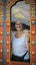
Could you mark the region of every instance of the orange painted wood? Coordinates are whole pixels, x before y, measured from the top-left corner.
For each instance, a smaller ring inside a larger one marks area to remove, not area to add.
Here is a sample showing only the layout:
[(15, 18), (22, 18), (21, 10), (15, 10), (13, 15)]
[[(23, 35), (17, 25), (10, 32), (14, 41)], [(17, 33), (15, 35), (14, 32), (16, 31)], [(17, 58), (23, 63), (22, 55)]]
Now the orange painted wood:
[(9, 32), (10, 32), (10, 27), (6, 27), (6, 31)]
[(6, 36), (6, 40), (10, 42), (10, 35), (8, 36)]
[[(35, 13), (35, 15), (36, 15), (36, 14)], [(36, 21), (36, 20), (35, 19), (35, 21)], [(36, 29), (36, 26), (35, 27)]]
[(3, 65), (3, 63), (0, 63), (0, 65)]
[(34, 34), (35, 35), (31, 35), (31, 41), (35, 41), (36, 43), (36, 35)]
[(6, 61), (8, 59), (9, 61), (9, 53), (6, 53)]
[(31, 51), (34, 51), (36, 54), (36, 44), (35, 46), (31, 46)]
[(10, 44), (10, 42), (6, 40), (6, 44)]
[(11, 21), (6, 19), (6, 23), (11, 23), (9, 22)]
[(9, 65), (8, 61), (7, 63), (6, 61), (6, 65)]
[(10, 44), (7, 44), (6, 46), (6, 50), (10, 50)]
[(3, 48), (3, 44), (0, 44), (0, 50), (4, 49)]
[(3, 36), (1, 34), (0, 36), (0, 40), (3, 40)]
[(31, 25), (31, 32), (34, 31), (36, 32), (35, 29), (35, 25)]
[(3, 27), (0, 27), (0, 32), (3, 32)]
[(32, 63), (36, 63), (36, 54), (34, 55), (32, 55)]
[(16, 62), (12, 61), (11, 60), (10, 65), (30, 65), (30, 63), (20, 62)]
[(4, 58), (3, 57), (3, 55), (1, 54), (4, 54), (0, 52), (0, 59)]
[(0, 3), (0, 6), (4, 7), (2, 6), (4, 6), (3, 3)]
[(2, 22), (3, 24), (3, 20), (0, 20), (0, 24)]

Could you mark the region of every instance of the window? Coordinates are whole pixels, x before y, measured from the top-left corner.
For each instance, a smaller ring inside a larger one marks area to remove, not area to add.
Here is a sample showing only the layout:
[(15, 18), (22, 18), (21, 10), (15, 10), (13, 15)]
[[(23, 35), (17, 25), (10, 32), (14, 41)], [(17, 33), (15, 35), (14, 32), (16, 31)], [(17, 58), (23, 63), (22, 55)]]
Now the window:
[(20, 0), (21, 1), (16, 2), (11, 8), (11, 54), (10, 58), (11, 56), (11, 61), (24, 62), (30, 62), (30, 19), (29, 21), (30, 17), (30, 4), (26, 4), (25, 2)]

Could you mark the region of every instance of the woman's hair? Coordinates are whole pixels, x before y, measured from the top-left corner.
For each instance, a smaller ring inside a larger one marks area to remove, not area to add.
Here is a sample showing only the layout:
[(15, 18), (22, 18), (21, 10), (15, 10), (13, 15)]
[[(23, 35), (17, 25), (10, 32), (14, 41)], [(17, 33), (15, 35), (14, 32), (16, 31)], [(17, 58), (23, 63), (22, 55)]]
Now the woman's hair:
[(22, 23), (21, 24), (23, 23), (19, 20), (17, 20), (16, 19), (15, 24), (18, 22)]

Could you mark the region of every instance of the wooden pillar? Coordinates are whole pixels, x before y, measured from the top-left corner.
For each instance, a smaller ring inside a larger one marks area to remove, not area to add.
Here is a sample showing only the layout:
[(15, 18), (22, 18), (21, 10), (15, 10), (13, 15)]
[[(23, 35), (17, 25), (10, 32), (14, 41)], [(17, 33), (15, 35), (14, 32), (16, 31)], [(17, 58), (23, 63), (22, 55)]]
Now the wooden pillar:
[(31, 13), (30, 11), (31, 17), (31, 28), (30, 26), (31, 32), (31, 38), (30, 49), (30, 53), (31, 61), (31, 65), (36, 65), (36, 22), (35, 11), (36, 13), (35, 8), (35, 3), (32, 3), (31, 6)]
[(4, 12), (4, 9), (3, 11), (4, 6), (1, 0), (0, 2), (0, 65), (3, 65), (3, 43), (4, 31), (4, 27), (3, 23), (4, 25), (4, 19), (3, 21), (4, 14), (3, 16)]

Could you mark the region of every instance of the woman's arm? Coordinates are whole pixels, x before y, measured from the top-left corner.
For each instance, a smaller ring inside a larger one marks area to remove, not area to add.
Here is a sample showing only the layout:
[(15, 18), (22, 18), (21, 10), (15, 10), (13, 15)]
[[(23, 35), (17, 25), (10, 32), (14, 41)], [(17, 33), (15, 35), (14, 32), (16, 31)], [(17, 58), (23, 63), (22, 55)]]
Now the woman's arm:
[(26, 46), (28, 50), (29, 52), (30, 42), (30, 35), (28, 31), (29, 30), (24, 30), (25, 38), (25, 39)]

